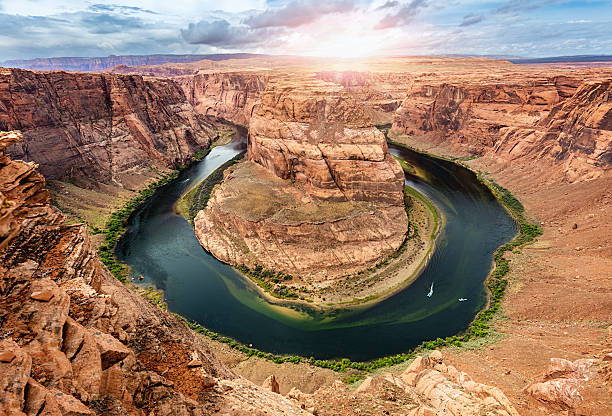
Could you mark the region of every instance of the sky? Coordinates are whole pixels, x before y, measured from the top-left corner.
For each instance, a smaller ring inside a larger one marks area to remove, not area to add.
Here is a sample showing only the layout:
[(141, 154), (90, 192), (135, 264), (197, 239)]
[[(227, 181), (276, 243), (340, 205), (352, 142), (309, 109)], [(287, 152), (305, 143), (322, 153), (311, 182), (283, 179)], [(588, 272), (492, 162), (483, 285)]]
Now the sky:
[(354, 0), (129, 0), (0, 0), (0, 60), (63, 56), (99, 56), (137, 54), (196, 54), (241, 52), (340, 57), (357, 57), (377, 55), (441, 55), (454, 54), (533, 57), (596, 54), (612, 54), (612, 0), (575, 1), (571, 0)]

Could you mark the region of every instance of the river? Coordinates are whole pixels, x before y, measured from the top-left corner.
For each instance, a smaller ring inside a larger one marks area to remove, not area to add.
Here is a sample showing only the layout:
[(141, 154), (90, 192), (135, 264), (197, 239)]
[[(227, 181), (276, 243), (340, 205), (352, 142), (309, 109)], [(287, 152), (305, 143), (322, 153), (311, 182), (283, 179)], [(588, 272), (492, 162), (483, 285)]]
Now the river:
[[(465, 329), (486, 301), (484, 281), (492, 266), (492, 256), (497, 247), (513, 238), (517, 231), (515, 223), (486, 187), (482, 185), (471, 171), (450, 162), (433, 158), (402, 148), (390, 146), (390, 151), (416, 167), (419, 176), (406, 175), (406, 183), (428, 197), (443, 214), (446, 222), (431, 260), (414, 283), (396, 294), (371, 306), (326, 315), (307, 308), (285, 307), (268, 303), (254, 287), (229, 266), (217, 260), (200, 246), (192, 228), (183, 217), (175, 213), (174, 204), (186, 189), (200, 182), (217, 167), (246, 149), (244, 139), (213, 148), (206, 158), (183, 171), (175, 181), (161, 188), (128, 219), (127, 231), (117, 245), (116, 254), (121, 261), (131, 266), (132, 276), (144, 275), (143, 284), (153, 285), (164, 291), (169, 309), (212, 330), (264, 351), (325, 359), (346, 357), (357, 362), (407, 351), (423, 341), (456, 334)], [(433, 282), (434, 288), (432, 296), (427, 296)]]

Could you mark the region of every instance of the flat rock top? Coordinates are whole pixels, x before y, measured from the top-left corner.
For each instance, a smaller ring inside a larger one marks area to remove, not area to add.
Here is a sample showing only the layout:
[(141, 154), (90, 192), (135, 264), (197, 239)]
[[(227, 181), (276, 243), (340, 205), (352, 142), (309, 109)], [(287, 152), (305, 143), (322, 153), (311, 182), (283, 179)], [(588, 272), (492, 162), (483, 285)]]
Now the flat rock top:
[(303, 223), (320, 223), (334, 221), (358, 215), (375, 208), (376, 204), (370, 202), (356, 201), (332, 202), (322, 201), (312, 197), (302, 190), (291, 181), (281, 179), (259, 165), (249, 161), (244, 161), (230, 168), (215, 202), (219, 204), (222, 211), (235, 215), (250, 221), (268, 221), (288, 225), (295, 225)]

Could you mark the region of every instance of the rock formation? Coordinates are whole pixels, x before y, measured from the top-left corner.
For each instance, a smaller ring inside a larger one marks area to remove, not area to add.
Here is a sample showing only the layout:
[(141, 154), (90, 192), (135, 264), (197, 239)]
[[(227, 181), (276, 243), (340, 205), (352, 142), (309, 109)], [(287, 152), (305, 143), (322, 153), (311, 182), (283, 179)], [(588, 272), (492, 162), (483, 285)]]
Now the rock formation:
[(356, 390), (351, 391), (340, 382), (331, 386), (322, 388), (313, 394), (305, 394), (295, 389), (288, 393), (287, 397), (319, 415), (344, 414), (359, 414), (363, 412), (374, 414), (403, 414), (411, 416), (432, 416), (436, 415), (455, 416), (489, 415), (494, 416), (519, 416), (518, 412), (503, 392), (495, 387), (475, 382), (469, 375), (444, 362), (442, 354), (438, 351), (434, 351), (427, 357), (417, 357), (409, 367), (401, 374), (387, 373), (374, 377), (367, 377)]
[(196, 112), (186, 99), (181, 89), (173, 81), (111, 74), (86, 74), (55, 72), (46, 73), (1, 69), (0, 74), (0, 130), (20, 129), (25, 139), (6, 150), (13, 157), (38, 163), (41, 171), (47, 178), (56, 179), (83, 176), (92, 180), (134, 187), (160, 172), (184, 163), (198, 150), (208, 146), (216, 131), (212, 121)]
[[(539, 379), (529, 385), (525, 390), (534, 399), (548, 406), (552, 409), (561, 410), (574, 410), (580, 407), (584, 399), (581, 392), (586, 384), (598, 378), (598, 373), (602, 374), (602, 378), (609, 377), (612, 371), (605, 360), (612, 361), (612, 356), (607, 355), (603, 360), (591, 359), (579, 359), (572, 362), (568, 360), (559, 358), (551, 358), (549, 367), (544, 375)], [(602, 369), (598, 369), (599, 365)]]
[(338, 87), (308, 78), (295, 84), (269, 84), (251, 118), (248, 146), (248, 161), (229, 169), (223, 184), (213, 193), (206, 209), (200, 212), (195, 219), (196, 234), (204, 247), (223, 261), (252, 268), (259, 266), (301, 277), (333, 278), (357, 272), (371, 266), (395, 251), (403, 242), (408, 224), (403, 205), (403, 172), (399, 165), (388, 152), (384, 136), (373, 126), (361, 107)]
[(568, 179), (591, 178), (610, 166), (612, 150), (610, 87), (610, 80), (587, 81), (583, 83), (577, 78), (562, 75), (530, 81), (502, 82), (491, 84), (481, 83), (453, 84), (442, 81), (438, 84), (415, 83), (407, 92), (407, 96), (396, 113), (393, 126), (397, 131), (414, 136), (425, 135), (434, 142), (448, 141), (467, 152), (480, 155), (491, 152), (506, 160), (522, 158), (542, 159), (557, 164), (563, 163)]
[(218, 116), (238, 124), (248, 125), (254, 106), (259, 100), (268, 79), (267, 75), (245, 72), (240, 73), (224, 72), (200, 72), (194, 75), (174, 78), (176, 82), (180, 84), (188, 100), (200, 114)]
[[(294, 415), (303, 414), (299, 408), (277, 394), (265, 390), (235, 375), (213, 356), (202, 337), (191, 331), (177, 318), (141, 297), (117, 281), (100, 262), (88, 238), (85, 224), (63, 225), (63, 215), (49, 205), (49, 194), (44, 188), (45, 182), (33, 163), (14, 161), (0, 152), (0, 412), (7, 415), (71, 415), (114, 414), (199, 415), (210, 414), (247, 415), (268, 413)], [(1, 133), (0, 151), (20, 140), (18, 133)]]

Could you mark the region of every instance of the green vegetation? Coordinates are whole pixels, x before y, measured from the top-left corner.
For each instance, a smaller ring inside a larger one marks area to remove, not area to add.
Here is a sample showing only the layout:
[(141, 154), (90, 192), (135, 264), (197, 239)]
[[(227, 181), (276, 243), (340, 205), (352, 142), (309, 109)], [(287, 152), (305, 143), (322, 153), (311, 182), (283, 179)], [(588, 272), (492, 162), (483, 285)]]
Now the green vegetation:
[(268, 293), (278, 298), (287, 299), (298, 299), (299, 295), (285, 285), (280, 284), (282, 281), (291, 280), (292, 276), (290, 274), (266, 269), (259, 265), (252, 269), (242, 265), (237, 267), (237, 269)]
[(98, 252), (100, 259), (107, 267), (112, 274), (120, 281), (125, 283), (128, 279), (128, 267), (118, 262), (114, 255), (114, 250), (117, 242), (125, 230), (124, 224), (132, 213), (148, 198), (153, 195), (156, 189), (167, 184), (178, 177), (178, 171), (175, 170), (170, 173), (165, 175), (145, 188), (138, 192), (138, 195), (129, 201), (120, 209), (112, 213), (103, 232), (105, 236), (105, 241), (103, 245), (99, 247)]
[[(471, 345), (475, 340), (482, 339), (490, 335), (490, 324), (500, 309), (501, 301), (508, 282), (505, 277), (509, 271), (509, 261), (504, 256), (505, 252), (519, 249), (531, 242), (542, 233), (541, 227), (525, 218), (523, 205), (506, 189), (479, 174), (478, 178), (489, 188), (517, 222), (520, 233), (511, 241), (498, 248), (494, 254), (495, 268), (485, 283), (492, 295), (488, 307), (479, 313), (464, 334), (424, 342), (410, 351), (365, 362), (355, 362), (345, 358), (334, 360), (318, 360), (313, 357), (307, 358), (299, 356), (283, 355), (268, 353), (246, 346), (231, 338), (223, 336), (207, 329), (197, 323), (191, 322), (179, 315), (174, 315), (196, 332), (223, 343), (250, 356), (255, 356), (266, 359), (278, 364), (289, 362), (297, 364), (303, 363), (340, 372), (345, 372), (350, 369), (358, 371), (347, 376), (345, 380), (351, 383), (363, 377), (363, 372), (371, 372), (377, 369), (393, 366), (411, 360), (418, 354), (441, 347)], [(127, 282), (127, 266), (117, 263), (112, 252), (118, 240), (125, 230), (124, 224), (134, 210), (159, 187), (163, 186), (178, 176), (178, 171), (173, 171), (141, 191), (121, 209), (112, 213), (104, 231), (105, 243), (99, 249), (100, 258), (118, 280)], [(224, 169), (234, 164), (243, 155), (239, 155), (217, 169), (195, 189), (191, 199), (189, 214), (192, 221), (196, 213), (205, 207), (214, 186), (222, 180)], [(250, 277), (270, 286), (269, 280), (275, 283), (290, 279), (290, 275), (267, 270), (257, 266), (254, 270), (241, 270)], [(405, 192), (406, 210), (410, 212), (410, 197), (415, 196), (425, 203), (434, 215), (437, 227), (439, 219), (437, 212), (431, 203), (419, 193), (406, 186)], [(145, 289), (143, 295), (165, 309), (162, 292), (152, 289)], [(201, 160), (209, 152), (201, 151), (193, 160)], [(288, 291), (281, 294), (285, 297), (293, 297), (292, 293)], [(402, 146), (407, 147), (400, 143), (393, 143)]]
[(400, 164), (404, 172), (412, 175), (416, 175), (417, 173), (415, 168), (404, 160), (396, 156), (393, 157), (400, 163)]
[[(432, 239), (434, 238), (439, 226), (440, 219), (439, 214), (437, 210), (433, 204), (426, 197), (416, 190), (410, 187), (406, 186), (404, 188), (405, 198), (405, 202), (408, 194), (409, 195), (417, 198), (429, 209), (432, 214), (434, 223), (430, 237)], [(408, 216), (410, 211), (407, 211)]]
[(342, 379), (342, 381), (346, 384), (353, 384), (366, 378), (366, 375), (363, 373), (351, 373), (353, 374), (349, 374)]
[(493, 257), (494, 258), (495, 268), (485, 283), (491, 292), (491, 297), (488, 308), (480, 312), (470, 326), (470, 332), (479, 337), (487, 335), (489, 327), (487, 323), (500, 308), (502, 298), (508, 283), (505, 277), (510, 269), (509, 260), (504, 257), (504, 253), (522, 248), (527, 244), (533, 242), (538, 236), (542, 235), (542, 229), (539, 224), (529, 222), (524, 215), (524, 208), (520, 201), (510, 193), (510, 191), (497, 184), (492, 179), (485, 179), (479, 172), (478, 179), (487, 186), (517, 222), (519, 230), (519, 234), (511, 241), (503, 245), (496, 250)]
[(156, 304), (162, 308), (162, 309), (167, 310), (167, 305), (164, 299), (164, 293), (162, 290), (151, 287), (142, 288), (132, 284), (134, 290), (146, 299)]
[(369, 362), (355, 362), (346, 358), (335, 360), (318, 360), (313, 357), (308, 358), (299, 356), (287, 355), (280, 355), (261, 351), (255, 348), (246, 346), (231, 338), (223, 336), (208, 329), (195, 322), (191, 322), (180, 315), (173, 314), (179, 319), (185, 323), (189, 328), (213, 340), (227, 344), (232, 348), (242, 352), (248, 355), (263, 358), (278, 364), (289, 362), (297, 364), (302, 363), (306, 363), (316, 367), (325, 368), (340, 372), (344, 372), (350, 369), (369, 372), (379, 368), (387, 367), (401, 363), (414, 358), (417, 352), (404, 353), (393, 356), (380, 358)]
[(198, 212), (206, 207), (214, 186), (222, 181), (224, 172), (227, 168), (239, 162), (245, 154), (244, 151), (220, 166), (214, 171), (196, 187), (183, 196), (179, 201), (178, 207), (181, 214), (185, 216), (188, 221), (193, 225), (193, 221)]

